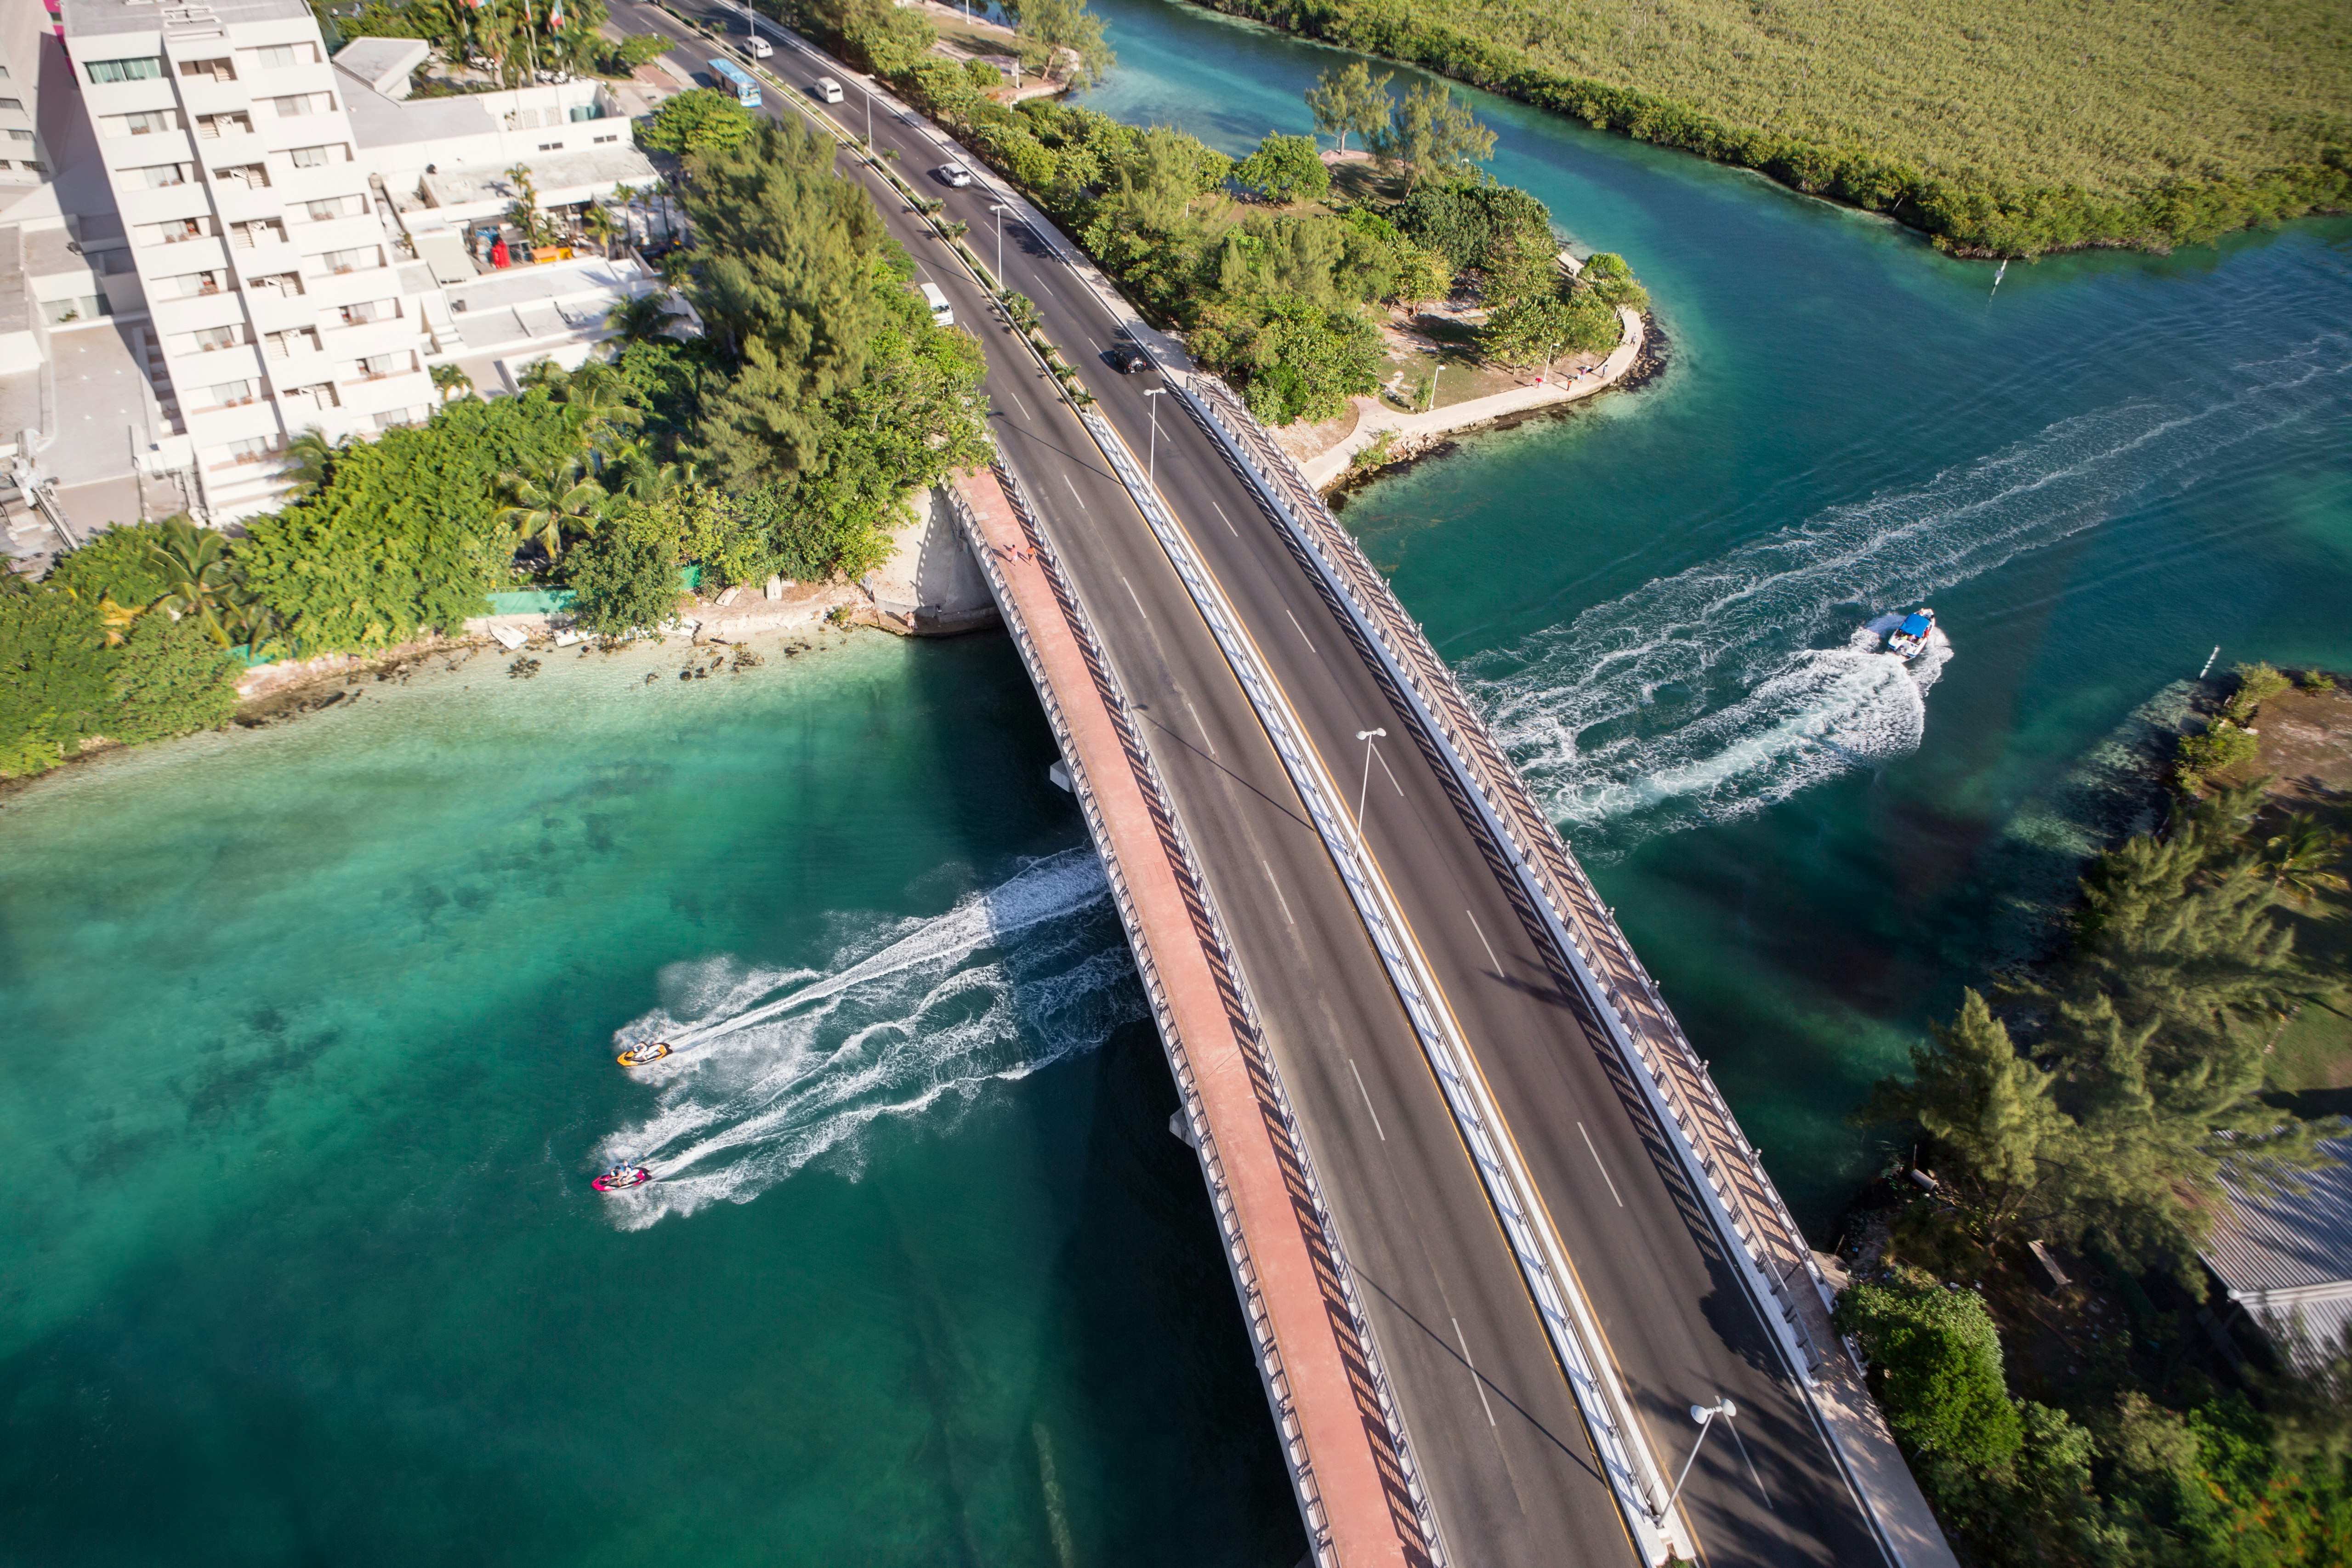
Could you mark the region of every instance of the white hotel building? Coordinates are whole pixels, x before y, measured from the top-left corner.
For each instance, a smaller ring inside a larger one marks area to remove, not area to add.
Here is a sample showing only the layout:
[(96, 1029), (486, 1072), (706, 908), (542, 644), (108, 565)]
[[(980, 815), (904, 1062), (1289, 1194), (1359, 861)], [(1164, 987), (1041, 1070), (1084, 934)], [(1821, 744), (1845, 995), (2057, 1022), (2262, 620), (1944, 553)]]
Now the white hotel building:
[(315, 426), (332, 440), (425, 418), (438, 401), (429, 364), (463, 362), (478, 382), (547, 352), (578, 357), (533, 335), (595, 336), (610, 297), (640, 287), (635, 268), (599, 260), (474, 276), (464, 237), (513, 199), (504, 171), (517, 161), (533, 165), (543, 206), (583, 201), (655, 176), (627, 132), (628, 105), (600, 83), (575, 82), (451, 99), (403, 101), (424, 45), (363, 39), (336, 68), (303, 0), (62, 0), (63, 43), (115, 211), (111, 218), (68, 209), (60, 221), (80, 240), (68, 249), (106, 285), (78, 317), (52, 308), (40, 324), (45, 354), (102, 311), (143, 360), (152, 440), (136, 463), (142, 474), (177, 476), (198, 513), (219, 523), (268, 508), (282, 487), (278, 458), (290, 436)]
[(173, 5), (126, 0), (65, 0), (66, 37), (177, 406), (164, 412), (184, 428), (215, 510), (235, 510), (247, 489), (265, 489), (287, 435), (315, 424), (332, 438), (422, 417), (435, 402), (415, 307), (404, 300), (395, 263), (315, 20), (299, 0), (218, 0), (212, 5)]

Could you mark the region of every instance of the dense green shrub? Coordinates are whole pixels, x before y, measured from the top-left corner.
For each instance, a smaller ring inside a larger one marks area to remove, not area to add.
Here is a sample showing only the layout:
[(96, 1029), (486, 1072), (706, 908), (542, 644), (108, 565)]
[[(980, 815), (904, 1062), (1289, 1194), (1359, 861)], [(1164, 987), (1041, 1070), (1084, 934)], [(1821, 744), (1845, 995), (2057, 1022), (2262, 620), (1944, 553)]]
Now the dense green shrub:
[(654, 113), (636, 124), (635, 140), (646, 149), (678, 155), (726, 150), (747, 141), (758, 121), (751, 111), (742, 107), (731, 93), (699, 88), (681, 92), (663, 102)]
[(653, 508), (634, 508), (608, 521), (596, 534), (572, 552), (568, 580), (577, 595), (574, 612), (579, 622), (606, 638), (622, 638), (657, 628), (674, 617), (680, 596), (679, 574), (680, 538), (675, 517)]
[(140, 616), (119, 652), (112, 672), (116, 701), (101, 725), (109, 738), (134, 744), (218, 727), (227, 722), (239, 704), (235, 684), (245, 665), (218, 643), (193, 616), (173, 620), (167, 613), (151, 611)]
[(2005, 1467), (2022, 1443), (2022, 1420), (2008, 1396), (1997, 1330), (1982, 1302), (1972, 1292), (1945, 1289), (1915, 1270), (1885, 1284), (1861, 1282), (1843, 1294), (1838, 1303), (1836, 1327), (1857, 1339), (1872, 1364), (1873, 1379), (1895, 1434), (1913, 1449), (1942, 1456), (1977, 1468)]

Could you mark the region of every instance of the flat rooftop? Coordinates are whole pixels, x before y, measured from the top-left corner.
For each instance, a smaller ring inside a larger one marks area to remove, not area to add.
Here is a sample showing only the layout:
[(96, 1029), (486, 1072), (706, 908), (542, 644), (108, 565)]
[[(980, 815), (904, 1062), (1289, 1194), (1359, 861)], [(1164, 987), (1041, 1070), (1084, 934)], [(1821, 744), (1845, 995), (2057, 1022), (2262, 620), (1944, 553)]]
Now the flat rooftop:
[(85, 37), (116, 33), (151, 33), (195, 27), (211, 23), (228, 25), (272, 21), (299, 20), (316, 22), (304, 0), (194, 0), (185, 5), (160, 5), (149, 0), (62, 0), (60, 14), (68, 37)]

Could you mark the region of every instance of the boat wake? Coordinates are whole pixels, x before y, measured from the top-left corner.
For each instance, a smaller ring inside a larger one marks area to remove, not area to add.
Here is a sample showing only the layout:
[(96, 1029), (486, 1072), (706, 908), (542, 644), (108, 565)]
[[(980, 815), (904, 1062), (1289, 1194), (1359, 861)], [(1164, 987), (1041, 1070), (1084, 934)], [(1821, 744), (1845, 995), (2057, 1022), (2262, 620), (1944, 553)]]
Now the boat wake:
[(1587, 851), (1610, 858), (1656, 834), (1748, 816), (1826, 777), (1915, 750), (1925, 737), (1925, 695), (1951, 653), (1942, 635), (1908, 668), (1855, 621), (1878, 610), (1910, 605), (2105, 521), (2151, 485), (2192, 468), (2235, 443), (2310, 415), (2352, 369), (2343, 338), (2329, 337), (2282, 359), (2242, 367), (2234, 387), (2196, 386), (2175, 401), (2137, 400), (2057, 423), (2033, 437), (1906, 489), (1837, 507), (1466, 663), (1463, 679), (1555, 820)]
[(1102, 1042), (1116, 1026), (1147, 1016), (1098, 860), (1090, 849), (1047, 858), (935, 919), (903, 921), (848, 941), (828, 971), (745, 971), (725, 960), (681, 967), (664, 978), (674, 1003), (627, 1026), (616, 1038), (669, 1038), (674, 1056), (632, 1076), (661, 1086), (657, 1108), (647, 1120), (618, 1128), (597, 1146), (597, 1163), (643, 1162), (658, 1179), (607, 1205), (623, 1228), (638, 1229), (719, 1201), (747, 1202), (821, 1156), (856, 1167), (861, 1131), (879, 1120), (909, 1120), (943, 1104), (968, 1106), (992, 1083), (1015, 1079)]

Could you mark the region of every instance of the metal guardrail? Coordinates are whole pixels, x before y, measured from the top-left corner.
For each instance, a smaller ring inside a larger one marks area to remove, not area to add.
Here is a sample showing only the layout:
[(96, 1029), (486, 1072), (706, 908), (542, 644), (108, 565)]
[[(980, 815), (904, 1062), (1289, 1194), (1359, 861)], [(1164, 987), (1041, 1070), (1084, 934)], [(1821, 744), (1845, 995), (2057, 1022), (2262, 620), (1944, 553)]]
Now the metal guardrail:
[[(1402, 688), (1417, 700), (1433, 732), (1442, 737), (1458, 775), (1486, 812), (1590, 994), (1595, 1012), (1612, 1025), (1612, 1044), (1634, 1065), (1705, 1190), (1714, 1196), (1722, 1225), (1739, 1241), (1756, 1288), (1779, 1309), (1766, 1315), (1810, 1384), (1825, 1351), (1811, 1318), (1825, 1315), (1834, 1294), (1785, 1204), (1648, 973), (1547, 815), (1538, 808), (1480, 714), (1390, 587), (1280, 448), (1223, 383), (1191, 375), (1180, 379), (1192, 405), (1225, 440), (1377, 648), (1386, 654)], [(1788, 1297), (1787, 1283), (1801, 1267), (1817, 1288), (1815, 1313)]]
[[(1248, 1246), (1187, 1053), (1148, 938), (1063, 708), (1001, 566), (961, 491), (950, 487), (953, 508), (1040, 697), (1092, 838), (1097, 845), (1156, 1021), (1208, 1190), (1294, 1486), (1309, 1528), (1316, 1562), (1327, 1568), (1336, 1563), (1329, 1526)], [(1271, 1053), (1265, 1049), (1254, 1001), (1198, 858), (1090, 618), (1009, 465), (1000, 458), (994, 469), (1060, 599), (1076, 611), (1069, 626), (1100, 680), (1110, 717), (1177, 848), (1190, 893), (1199, 903), (1260, 1056), (1258, 1063), (1312, 1208), (1405, 1485), (1431, 1568), (1448, 1568), (1442, 1533), (1303, 1132)]]
[(1372, 865), (1359, 830), (1339, 803), (1342, 798), (1240, 621), (1120, 438), (1101, 416), (1082, 410), (1082, 416), (1159, 540), (1250, 701), (1303, 802), (1399, 995), (1503, 1229), (1575, 1398), (1628, 1526), (1652, 1562), (1664, 1562), (1672, 1538), (1666, 1483), (1618, 1380), (1606, 1374), (1601, 1334), (1516, 1149), (1474, 1059), (1457, 1035), (1401, 911)]

